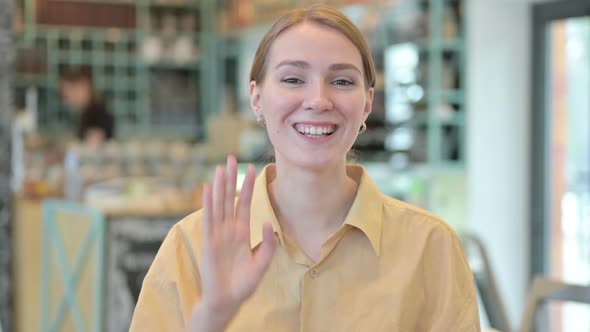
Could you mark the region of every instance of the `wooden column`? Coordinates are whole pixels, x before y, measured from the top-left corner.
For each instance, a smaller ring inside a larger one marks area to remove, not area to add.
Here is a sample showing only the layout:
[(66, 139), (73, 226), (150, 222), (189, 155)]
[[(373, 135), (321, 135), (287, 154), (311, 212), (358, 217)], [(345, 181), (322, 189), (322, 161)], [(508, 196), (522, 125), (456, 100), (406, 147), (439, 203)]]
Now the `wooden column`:
[(11, 172), (11, 137), (12, 103), (12, 87), (11, 83), (12, 71), (12, 64), (14, 60), (14, 51), (11, 30), (13, 0), (0, 0), (0, 322), (2, 331), (12, 331), (12, 299), (11, 260), (13, 256), (11, 248), (12, 199), (12, 192), (10, 184)]

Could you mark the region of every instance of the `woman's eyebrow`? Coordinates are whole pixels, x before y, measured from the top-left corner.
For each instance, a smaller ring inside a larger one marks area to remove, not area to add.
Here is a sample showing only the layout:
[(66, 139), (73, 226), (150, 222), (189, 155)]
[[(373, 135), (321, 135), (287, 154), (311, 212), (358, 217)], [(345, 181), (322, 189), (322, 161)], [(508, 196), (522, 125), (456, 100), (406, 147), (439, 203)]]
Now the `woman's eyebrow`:
[[(308, 62), (301, 60), (284, 60), (275, 66), (275, 69), (284, 66), (292, 66), (297, 67), (302, 69), (306, 69), (311, 66)], [(337, 63), (329, 65), (329, 71), (335, 71), (351, 69), (356, 71), (362, 74), (361, 70), (353, 64), (349, 63)]]
[(336, 63), (329, 66), (330, 71), (335, 71), (351, 69), (356, 71), (361, 74), (362, 74), (361, 70), (356, 66), (352, 64), (348, 63)]
[(300, 60), (283, 60), (285, 61), (281, 61), (276, 67), (275, 65), (275, 69), (278, 68), (282, 66), (293, 66), (304, 69), (310, 67), (310, 65), (308, 62)]

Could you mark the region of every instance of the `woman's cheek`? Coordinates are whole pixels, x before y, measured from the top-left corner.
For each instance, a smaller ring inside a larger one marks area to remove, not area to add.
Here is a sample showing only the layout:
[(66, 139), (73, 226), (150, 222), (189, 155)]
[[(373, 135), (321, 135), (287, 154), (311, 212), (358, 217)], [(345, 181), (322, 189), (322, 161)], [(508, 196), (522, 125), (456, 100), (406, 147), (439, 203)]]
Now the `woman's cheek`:
[(297, 103), (295, 99), (288, 96), (277, 96), (272, 104), (270, 111), (274, 113), (271, 116), (280, 118), (282, 121), (289, 114), (297, 109)]

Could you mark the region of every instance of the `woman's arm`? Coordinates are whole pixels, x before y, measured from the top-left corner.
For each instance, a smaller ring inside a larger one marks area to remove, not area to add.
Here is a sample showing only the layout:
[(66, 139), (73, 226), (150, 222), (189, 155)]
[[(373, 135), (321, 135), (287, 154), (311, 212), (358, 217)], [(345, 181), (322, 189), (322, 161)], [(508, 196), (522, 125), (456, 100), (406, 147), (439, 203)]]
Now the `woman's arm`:
[(441, 224), (434, 228), (429, 238), (424, 260), (425, 293), (427, 306), (423, 323), (424, 330), (430, 332), (444, 332), (448, 331), (465, 332), (480, 332), (480, 324), (477, 297), (473, 275), (466, 260), (461, 243), (457, 236), (448, 226)]
[[(172, 228), (163, 242), (149, 270), (144, 279), (129, 331), (183, 331), (185, 327), (185, 322), (188, 318), (194, 301), (198, 301), (201, 297), (199, 272), (194, 259), (194, 251), (187, 242), (186, 229), (182, 226), (191, 224), (181, 222)], [(199, 216), (188, 216), (189, 222), (197, 223)]]

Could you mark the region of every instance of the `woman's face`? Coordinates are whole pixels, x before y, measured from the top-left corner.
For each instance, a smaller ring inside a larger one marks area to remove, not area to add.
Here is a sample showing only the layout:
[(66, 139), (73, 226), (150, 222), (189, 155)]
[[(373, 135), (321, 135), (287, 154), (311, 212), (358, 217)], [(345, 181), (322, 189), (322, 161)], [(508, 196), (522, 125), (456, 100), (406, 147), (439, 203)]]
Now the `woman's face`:
[(362, 60), (359, 50), (346, 36), (337, 30), (314, 23), (305, 22), (289, 28), (278, 36), (271, 46), (266, 66), (266, 74), (262, 83), (250, 82), (251, 105), (256, 113), (264, 117), (269, 137), (274, 146), (277, 162), (286, 162), (301, 167), (318, 169), (346, 162), (346, 155), (352, 146), (357, 136), (361, 125), (370, 113), (373, 96), (373, 88), (366, 88)]
[(65, 105), (70, 108), (77, 111), (79, 110), (83, 110), (88, 107), (91, 101), (92, 93), (92, 88), (90, 82), (87, 80), (81, 79), (83, 80), (73, 81), (72, 82), (66, 81), (62, 81), (60, 84), (60, 91)]

